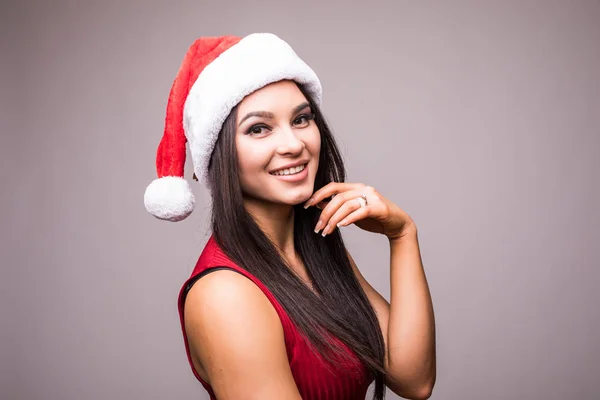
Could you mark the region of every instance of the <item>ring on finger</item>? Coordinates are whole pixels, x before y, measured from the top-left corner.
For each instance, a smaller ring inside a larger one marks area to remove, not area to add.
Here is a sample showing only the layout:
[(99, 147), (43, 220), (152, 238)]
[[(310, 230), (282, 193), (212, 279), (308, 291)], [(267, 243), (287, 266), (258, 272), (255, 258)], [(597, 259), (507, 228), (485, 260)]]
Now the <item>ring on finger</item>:
[(354, 199), (359, 203), (360, 207), (360, 208), (365, 207), (368, 203), (365, 192), (364, 194), (363, 192), (361, 196), (362, 197), (358, 197)]

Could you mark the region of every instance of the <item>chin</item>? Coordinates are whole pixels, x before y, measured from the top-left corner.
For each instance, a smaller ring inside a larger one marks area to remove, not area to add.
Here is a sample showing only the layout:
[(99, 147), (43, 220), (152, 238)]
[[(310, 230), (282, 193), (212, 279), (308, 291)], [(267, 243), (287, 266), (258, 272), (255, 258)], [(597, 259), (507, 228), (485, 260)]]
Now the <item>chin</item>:
[(281, 200), (282, 203), (294, 206), (305, 202), (310, 198), (312, 193), (308, 192), (292, 196), (286, 196), (287, 198)]
[(306, 183), (293, 188), (285, 188), (271, 180), (265, 181), (254, 181), (252, 185), (243, 190), (248, 196), (260, 201), (277, 204), (293, 206), (304, 203), (313, 195), (314, 179), (309, 178)]
[(299, 190), (294, 193), (287, 193), (283, 197), (276, 192), (270, 197), (277, 203), (293, 206), (306, 202), (312, 195), (312, 191), (308, 187), (307, 189)]

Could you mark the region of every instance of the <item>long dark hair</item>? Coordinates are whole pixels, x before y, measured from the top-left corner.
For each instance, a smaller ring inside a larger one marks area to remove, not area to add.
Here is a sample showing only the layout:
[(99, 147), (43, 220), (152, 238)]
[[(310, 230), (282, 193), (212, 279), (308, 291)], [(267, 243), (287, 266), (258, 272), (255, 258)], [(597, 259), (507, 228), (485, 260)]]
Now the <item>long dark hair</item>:
[[(374, 400), (385, 398), (384, 340), (376, 315), (351, 266), (341, 234), (338, 228), (324, 238), (313, 231), (320, 213), (316, 207), (303, 208), (302, 204), (294, 205), (294, 246), (319, 297), (295, 274), (244, 206), (238, 174), (239, 169), (235, 142), (237, 105), (225, 121), (212, 154), (208, 170), (208, 181), (212, 197), (212, 229), (216, 241), (230, 258), (265, 284), (281, 304), (311, 346), (330, 363), (346, 358), (345, 352), (329, 340), (325, 334), (332, 334), (354, 351), (375, 379)], [(314, 191), (333, 181), (345, 182), (346, 174), (341, 155), (329, 128), (320, 109), (302, 85), (296, 83), (312, 108), (321, 139), (320, 156)]]

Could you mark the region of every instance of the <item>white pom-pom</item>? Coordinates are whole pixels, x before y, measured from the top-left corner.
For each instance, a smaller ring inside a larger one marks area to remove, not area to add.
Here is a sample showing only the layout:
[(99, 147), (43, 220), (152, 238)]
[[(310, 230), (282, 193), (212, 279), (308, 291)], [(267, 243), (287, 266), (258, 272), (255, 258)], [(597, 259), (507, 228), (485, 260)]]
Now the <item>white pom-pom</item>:
[(146, 189), (144, 196), (144, 203), (147, 211), (157, 218), (174, 222), (181, 221), (191, 214), (194, 208), (195, 202), (195, 198), (187, 181), (181, 177), (171, 176), (168, 176), (153, 180)]

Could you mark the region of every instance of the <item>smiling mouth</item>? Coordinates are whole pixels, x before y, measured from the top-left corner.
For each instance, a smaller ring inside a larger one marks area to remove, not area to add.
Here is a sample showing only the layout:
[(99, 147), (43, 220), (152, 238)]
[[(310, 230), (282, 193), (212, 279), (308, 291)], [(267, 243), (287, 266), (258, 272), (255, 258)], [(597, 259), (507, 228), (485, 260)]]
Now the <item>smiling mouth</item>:
[(301, 172), (306, 168), (307, 164), (304, 164), (299, 166), (280, 170), (273, 172), (269, 173), (272, 175), (277, 176), (282, 176), (293, 175), (297, 174)]

